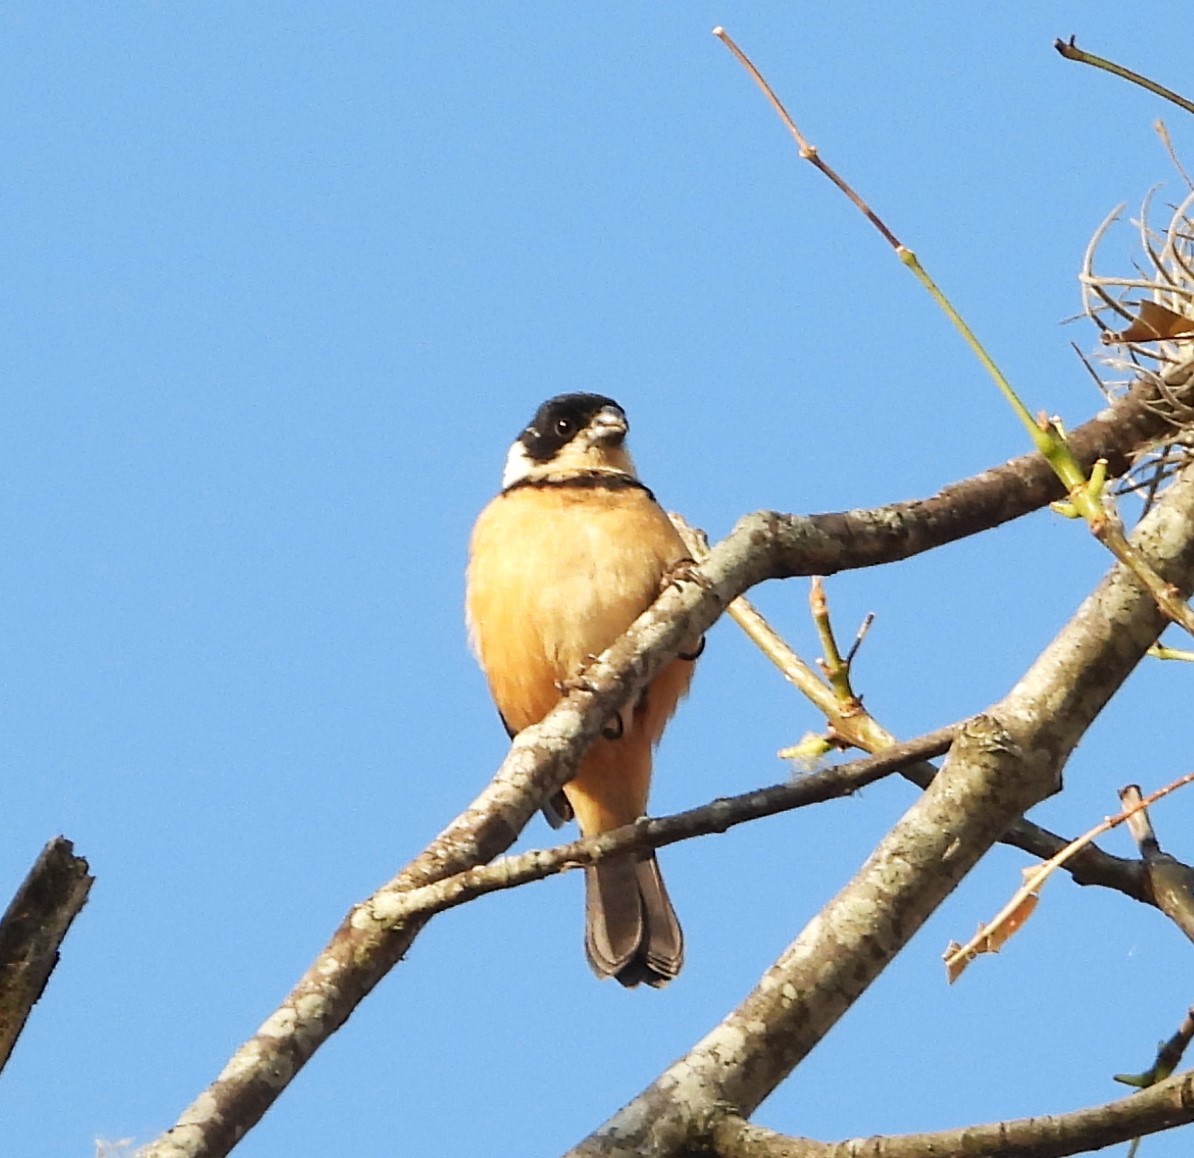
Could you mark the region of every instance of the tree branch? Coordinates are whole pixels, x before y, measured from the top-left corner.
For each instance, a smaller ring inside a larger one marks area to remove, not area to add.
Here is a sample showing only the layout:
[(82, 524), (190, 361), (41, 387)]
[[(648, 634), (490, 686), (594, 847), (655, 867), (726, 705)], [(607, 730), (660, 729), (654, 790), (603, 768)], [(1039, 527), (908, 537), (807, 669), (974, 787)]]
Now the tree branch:
[[(1142, 855), (1147, 889), (1151, 901), (1175, 922), (1187, 937), (1194, 941), (1194, 869), (1161, 849), (1146, 810), (1141, 809), (1128, 820), (1129, 829)], [(1137, 785), (1129, 785), (1120, 790), (1120, 798), (1125, 807), (1138, 803), (1142, 797)]]
[[(614, 854), (630, 850), (655, 849), (697, 837), (722, 833), (737, 825), (849, 795), (897, 771), (907, 773), (909, 764), (937, 771), (927, 760), (946, 751), (961, 725), (951, 725), (905, 742), (897, 743), (877, 754), (813, 772), (790, 782), (760, 788), (668, 816), (648, 818), (598, 836), (496, 859), (488, 864), (463, 871), (432, 884), (389, 895), (386, 901), (375, 903), (375, 915), (395, 924), (418, 917), (425, 919), (488, 894), (589, 865)], [(1143, 861), (1112, 856), (1091, 845), (1070, 856), (1063, 868), (1081, 884), (1096, 884), (1125, 893), (1132, 899), (1156, 906), (1153, 896), (1145, 895)], [(1022, 819), (1001, 837), (1001, 841), (1047, 860), (1072, 842)]]
[(713, 1152), (720, 1158), (923, 1158), (927, 1155), (964, 1155), (968, 1158), (1058, 1158), (1088, 1152), (1194, 1121), (1194, 1071), (1187, 1071), (1141, 1092), (1107, 1104), (1065, 1114), (1018, 1119), (944, 1131), (824, 1143), (802, 1138), (787, 1137), (732, 1117), (720, 1121), (713, 1132)]
[(647, 818), (597, 836), (503, 858), (421, 887), (388, 895), (384, 903), (374, 903), (375, 917), (396, 924), (416, 917), (425, 918), (492, 892), (525, 884), (566, 870), (582, 867), (627, 850), (658, 848), (703, 835), (719, 834), (737, 825), (850, 794), (900, 769), (904, 764), (944, 753), (957, 735), (960, 725), (950, 725), (874, 755), (808, 774), (790, 782), (762, 788), (665, 817)]
[[(1083, 886), (1099, 886), (1116, 890), (1135, 900), (1155, 906), (1156, 901), (1148, 885), (1143, 862), (1138, 859), (1120, 857), (1106, 852), (1092, 844), (1072, 855), (1063, 867), (1076, 883)], [(1062, 837), (1024, 818), (1020, 818), (1007, 828), (999, 842), (1020, 849), (1042, 860), (1049, 860), (1072, 842), (1068, 838)], [(926, 762), (909, 765), (900, 770), (903, 777), (925, 789), (939, 771), (934, 765)]]
[[(1057, 790), (1066, 760), (1079, 739), (1168, 623), (1149, 594), (1118, 563), (1009, 694), (987, 714), (965, 725), (937, 777), (877, 847), (852, 881), (827, 905), (774, 964), (742, 1004), (646, 1090), (569, 1153), (571, 1158), (682, 1154), (729, 1106), (747, 1117), (817, 1043), (902, 948), (929, 915), (1016, 818)], [(1194, 587), (1194, 468), (1187, 468), (1136, 530), (1132, 538), (1159, 573), (1186, 597)]]
[[(542, 801), (557, 791), (609, 717), (624, 706), (693, 639), (707, 631), (731, 600), (762, 580), (833, 572), (901, 559), (1008, 521), (1060, 496), (1060, 488), (1046, 462), (1034, 453), (983, 473), (922, 502), (900, 503), (873, 511), (803, 517), (766, 512), (746, 517), (695, 571), (696, 581), (676, 582), (585, 674), (586, 688), (571, 691), (541, 723), (520, 733), (492, 783), (412, 862), (369, 900), (355, 907), (285, 1000), (169, 1131), (141, 1151), (142, 1158), (222, 1158), (259, 1119), (290, 1080), (410, 947), (426, 918), (390, 923), (385, 916), (397, 895), (485, 863), (508, 848)], [(1163, 394), (1143, 379), (1123, 399), (1070, 435), (1074, 451), (1084, 463), (1103, 456), (1125, 469), (1132, 452), (1167, 429)], [(1168, 387), (1194, 396), (1194, 384), (1184, 379)]]
[(92, 881), (86, 860), (73, 855), (73, 844), (61, 836), (46, 844), (0, 920), (0, 1071), (4, 1068), (33, 1007), (40, 998), (59, 959), (59, 949), (73, 921), (85, 903)]
[[(803, 517), (771, 514), (767, 529), (772, 533), (775, 563), (767, 578), (820, 575), (896, 561), (997, 526), (1047, 505), (1063, 495), (1063, 489), (1044, 458), (1033, 452), (949, 486), (930, 498), (894, 504), (868, 511)], [(1126, 473), (1135, 454), (1151, 443), (1174, 432), (1174, 408), (1194, 404), (1194, 359), (1168, 369), (1158, 380), (1151, 377), (1137, 379), (1126, 395), (1100, 414), (1070, 433), (1067, 442), (1081, 466), (1088, 471), (1099, 458), (1107, 459), (1109, 478)]]

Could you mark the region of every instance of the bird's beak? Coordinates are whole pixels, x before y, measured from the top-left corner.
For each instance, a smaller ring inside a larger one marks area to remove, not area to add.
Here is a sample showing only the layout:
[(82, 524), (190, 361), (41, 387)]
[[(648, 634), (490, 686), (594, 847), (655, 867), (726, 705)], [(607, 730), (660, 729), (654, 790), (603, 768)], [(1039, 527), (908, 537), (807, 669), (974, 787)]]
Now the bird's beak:
[(592, 437), (594, 442), (609, 444), (617, 444), (625, 437), (628, 431), (628, 425), (625, 415), (620, 409), (610, 406), (604, 406), (594, 417), (591, 422)]

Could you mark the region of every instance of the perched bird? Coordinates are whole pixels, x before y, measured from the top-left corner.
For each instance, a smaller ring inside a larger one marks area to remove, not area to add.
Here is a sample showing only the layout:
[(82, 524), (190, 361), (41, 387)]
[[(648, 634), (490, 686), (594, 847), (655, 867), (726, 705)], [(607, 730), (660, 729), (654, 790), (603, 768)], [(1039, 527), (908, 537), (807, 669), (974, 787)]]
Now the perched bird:
[[(471, 538), (466, 605), (470, 637), (509, 735), (541, 721), (590, 660), (610, 646), (655, 599), (676, 567), (689, 559), (681, 539), (650, 490), (639, 481), (624, 441), (629, 427), (623, 409), (609, 397), (575, 392), (545, 401), (509, 450), (500, 493), (480, 514)], [(586, 869), (586, 954), (598, 977), (614, 976), (624, 985), (664, 985), (678, 974), (683, 960), (683, 937), (652, 852), (608, 858)], [(591, 836), (629, 824), (645, 813), (651, 776), (652, 750), (691, 679), (695, 654), (672, 661), (633, 703), (608, 722), (557, 799), (543, 809), (555, 826), (575, 814), (583, 835)]]

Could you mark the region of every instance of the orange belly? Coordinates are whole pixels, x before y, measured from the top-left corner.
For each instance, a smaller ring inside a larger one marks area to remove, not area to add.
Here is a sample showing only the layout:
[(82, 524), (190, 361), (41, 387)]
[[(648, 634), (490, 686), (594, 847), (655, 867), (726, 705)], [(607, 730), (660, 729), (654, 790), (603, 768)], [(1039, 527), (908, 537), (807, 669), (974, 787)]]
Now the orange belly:
[[(527, 486), (500, 495), (481, 514), (473, 531), (468, 578), (467, 613), (471, 638), (496, 704), (508, 726), (515, 732), (540, 721), (560, 699), (560, 684), (575, 677), (590, 659), (610, 646), (656, 598), (665, 574), (687, 554), (665, 513), (644, 490)], [(632, 822), (645, 811), (651, 770), (651, 750), (691, 679), (693, 663), (677, 659), (656, 677), (634, 708), (623, 711), (620, 739), (597, 739), (565, 791), (585, 835)]]

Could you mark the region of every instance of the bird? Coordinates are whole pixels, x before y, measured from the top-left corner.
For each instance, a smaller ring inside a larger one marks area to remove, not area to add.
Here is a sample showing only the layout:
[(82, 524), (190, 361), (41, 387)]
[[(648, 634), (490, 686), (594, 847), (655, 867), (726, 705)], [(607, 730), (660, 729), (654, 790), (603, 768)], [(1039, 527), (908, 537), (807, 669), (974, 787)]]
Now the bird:
[[(472, 531), (467, 572), (466, 617), (471, 643), (509, 736), (541, 721), (591, 662), (624, 633), (690, 559), (681, 538), (651, 491), (639, 479), (625, 442), (629, 427), (624, 409), (610, 397), (590, 393), (567, 393), (545, 400), (508, 450), (499, 494), (480, 512)], [(691, 680), (702, 642), (667, 665), (633, 703), (606, 722), (561, 795), (544, 805), (544, 813), (555, 828), (575, 815), (583, 836), (590, 837), (630, 824), (645, 814), (652, 771), (652, 751)], [(652, 849), (609, 856), (585, 869), (585, 953), (599, 978), (615, 977), (622, 985), (661, 987), (677, 976), (683, 963), (683, 936)]]

